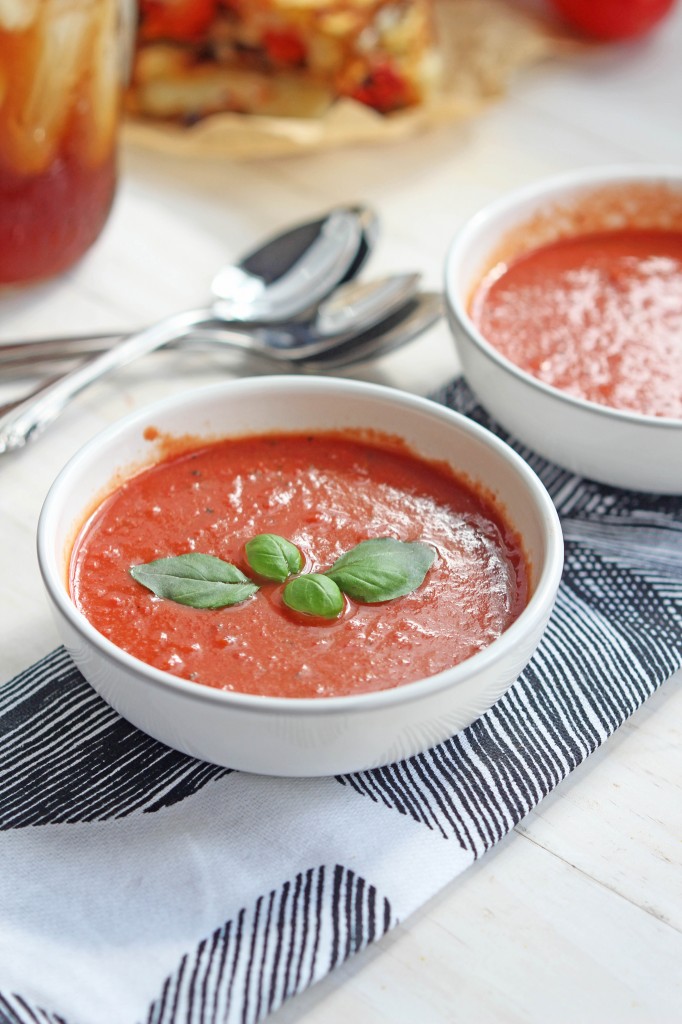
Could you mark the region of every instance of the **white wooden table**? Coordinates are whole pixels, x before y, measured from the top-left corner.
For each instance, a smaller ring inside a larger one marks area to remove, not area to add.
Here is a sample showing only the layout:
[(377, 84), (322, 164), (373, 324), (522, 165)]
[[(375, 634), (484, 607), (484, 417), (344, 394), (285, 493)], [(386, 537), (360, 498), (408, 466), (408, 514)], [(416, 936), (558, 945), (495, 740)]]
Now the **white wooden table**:
[[(25, 293), (0, 296), (0, 340), (63, 332), (132, 327), (206, 298), (213, 270), (280, 226), (316, 214), (335, 202), (363, 199), (375, 205), (382, 220), (382, 238), (369, 268), (375, 273), (420, 268), (427, 286), (439, 288), (446, 246), (460, 223), (483, 203), (514, 186), (566, 168), (617, 162), (682, 162), (682, 9), (680, 5), (660, 31), (639, 45), (608, 48), (525, 72), (505, 99), (477, 119), (398, 144), (247, 164), (169, 159), (143, 152), (125, 152), (120, 193), (103, 237), (78, 269), (60, 280)], [(603, 747), (491, 853), (375, 947), (358, 956), (317, 987), (285, 1005), (275, 1017), (280, 1022), (365, 1022), (590, 1024), (682, 1022), (682, 680), (678, 674)], [(84, 393), (46, 436), (20, 454), (0, 460), (0, 682), (7, 679), (59, 643), (43, 595), (34, 552), (35, 523), (48, 485), (71, 453), (105, 424), (157, 397), (239, 371), (239, 364), (224, 358), (167, 353), (153, 356)], [(405, 350), (346, 373), (426, 394), (457, 372), (456, 356), (442, 323)], [(0, 402), (17, 388), (0, 380)]]

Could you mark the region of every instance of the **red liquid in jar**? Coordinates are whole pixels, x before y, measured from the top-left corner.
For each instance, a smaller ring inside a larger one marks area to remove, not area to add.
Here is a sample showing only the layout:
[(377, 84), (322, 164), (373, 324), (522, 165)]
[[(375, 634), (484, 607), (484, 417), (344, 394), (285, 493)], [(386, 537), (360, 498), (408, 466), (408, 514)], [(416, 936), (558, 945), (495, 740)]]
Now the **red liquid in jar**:
[(120, 95), (120, 69), (117, 18), (118, 0), (73, 0), (69, 3), (47, 0), (36, 6), (28, 4), (0, 14), (0, 284), (13, 284), (49, 277), (69, 267), (87, 250), (100, 233), (110, 211), (116, 184), (115, 147)]
[(114, 195), (116, 179), (114, 154), (100, 167), (87, 169), (65, 156), (55, 161), (44, 175), (28, 180), (0, 169), (0, 281), (10, 284), (50, 277), (68, 268), (88, 249), (98, 236), (107, 218)]

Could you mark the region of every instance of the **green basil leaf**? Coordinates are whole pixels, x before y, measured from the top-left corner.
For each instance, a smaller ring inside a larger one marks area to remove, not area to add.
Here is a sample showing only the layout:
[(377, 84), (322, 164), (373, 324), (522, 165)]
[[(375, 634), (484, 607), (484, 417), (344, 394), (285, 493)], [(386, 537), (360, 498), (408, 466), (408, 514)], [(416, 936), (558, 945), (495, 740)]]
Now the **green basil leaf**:
[(267, 579), (282, 582), (289, 576), (299, 572), (303, 565), (303, 558), (298, 548), (288, 540), (276, 534), (265, 533), (256, 536), (247, 542), (245, 546), (246, 557), (249, 565), (257, 574)]
[(131, 567), (129, 571), (133, 578), (157, 595), (194, 608), (219, 608), (243, 602), (259, 589), (235, 566), (214, 556), (200, 553), (189, 553), (161, 559)]
[(435, 558), (435, 552), (429, 545), (419, 542), (404, 542), (391, 538), (377, 538), (362, 542), (350, 551), (341, 556), (326, 573), (350, 598), (365, 603), (376, 603), (394, 599), (412, 592), (420, 586)]
[(309, 573), (297, 577), (289, 582), (284, 589), (282, 597), (285, 604), (296, 611), (309, 615), (327, 618), (337, 618), (344, 609), (344, 599), (339, 587), (329, 578), (325, 575)]

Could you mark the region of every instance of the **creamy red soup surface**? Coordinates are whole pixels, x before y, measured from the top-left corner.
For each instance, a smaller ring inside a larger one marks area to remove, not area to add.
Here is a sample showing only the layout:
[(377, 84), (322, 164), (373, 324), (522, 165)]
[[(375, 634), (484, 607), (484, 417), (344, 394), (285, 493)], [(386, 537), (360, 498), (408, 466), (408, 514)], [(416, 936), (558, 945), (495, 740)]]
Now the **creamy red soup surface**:
[(491, 269), (472, 296), (469, 313), (486, 340), (516, 365), (546, 383), (579, 398), (631, 412), (660, 417), (682, 418), (682, 231), (628, 228), (559, 239)]
[[(121, 648), (158, 669), (222, 690), (296, 698), (347, 695), (394, 687), (445, 670), (488, 646), (517, 618), (529, 599), (529, 572), (521, 541), (491, 500), (442, 465), (422, 461), (394, 439), (373, 434), (371, 443), (343, 433), (267, 435), (220, 441), (170, 457), (133, 477), (111, 494), (85, 524), (74, 546), (69, 569), (72, 599), (99, 632)], [(283, 600), (284, 583), (258, 579), (250, 567), (244, 550), (251, 537), (272, 532), (297, 546), (303, 558), (300, 574), (325, 572), (342, 555), (363, 541), (386, 537), (429, 545), (435, 555), (422, 584), (404, 597), (368, 604), (344, 596), (342, 613), (332, 621), (294, 611)], [(227, 560), (260, 585), (258, 591), (240, 604), (218, 609), (192, 608), (155, 595), (130, 576), (130, 567), (193, 551)]]

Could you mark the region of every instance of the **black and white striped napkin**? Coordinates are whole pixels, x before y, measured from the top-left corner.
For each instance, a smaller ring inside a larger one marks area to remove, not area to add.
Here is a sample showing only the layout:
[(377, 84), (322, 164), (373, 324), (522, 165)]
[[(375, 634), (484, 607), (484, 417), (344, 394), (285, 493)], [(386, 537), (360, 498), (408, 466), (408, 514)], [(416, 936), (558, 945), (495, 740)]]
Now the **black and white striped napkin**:
[[(90, 689), (63, 650), (57, 650), (0, 689), (0, 1020), (17, 1024), (254, 1023), (391, 929), (505, 835), (534, 806), (619, 727), (682, 662), (682, 501), (608, 489), (573, 476), (519, 448), (543, 479), (561, 515), (566, 541), (566, 566), (555, 611), (537, 654), (510, 691), (473, 725), (427, 753), (382, 769), (321, 780), (275, 780), (234, 772), (175, 753), (124, 722)], [(457, 381), (436, 398), (491, 426), (465, 386)]]

